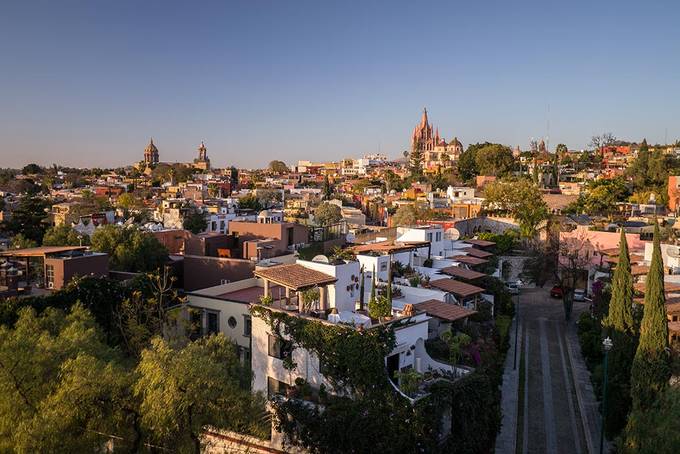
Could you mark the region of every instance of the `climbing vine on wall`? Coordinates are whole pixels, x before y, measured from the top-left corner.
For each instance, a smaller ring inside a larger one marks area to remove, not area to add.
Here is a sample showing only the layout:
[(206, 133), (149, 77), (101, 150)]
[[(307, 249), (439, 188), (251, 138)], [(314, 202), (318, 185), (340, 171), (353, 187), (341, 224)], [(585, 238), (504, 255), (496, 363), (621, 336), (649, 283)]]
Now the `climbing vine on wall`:
[(385, 358), (393, 349), (395, 345), (394, 324), (381, 326), (366, 330), (358, 330), (352, 326), (342, 325), (332, 325), (259, 306), (254, 306), (250, 312), (266, 321), (278, 336), (288, 338), (295, 348), (299, 347), (315, 354), (323, 365), (324, 377), (338, 390), (345, 390), (353, 394), (367, 394), (376, 389), (383, 389), (387, 383), (387, 376), (384, 363)]

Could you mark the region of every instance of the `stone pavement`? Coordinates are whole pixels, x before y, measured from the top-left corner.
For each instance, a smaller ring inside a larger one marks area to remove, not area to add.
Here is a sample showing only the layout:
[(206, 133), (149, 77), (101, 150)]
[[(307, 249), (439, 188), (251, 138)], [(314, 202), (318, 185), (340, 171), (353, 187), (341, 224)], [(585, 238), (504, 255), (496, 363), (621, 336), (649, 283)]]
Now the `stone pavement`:
[[(575, 303), (571, 323), (565, 323), (561, 300), (551, 299), (547, 289), (522, 289), (519, 314), (520, 331), (518, 346), (517, 370), (514, 369), (514, 324), (511, 333), (511, 345), (505, 365), (502, 406), (503, 416), (503, 425), (496, 443), (496, 453), (593, 453), (598, 451), (600, 419), (597, 401), (594, 396), (587, 369), (580, 353), (575, 323), (580, 313), (588, 308), (588, 303)], [(522, 403), (518, 401), (520, 359), (523, 355), (525, 364), (524, 397)], [(523, 430), (518, 434), (518, 427), (523, 421)]]

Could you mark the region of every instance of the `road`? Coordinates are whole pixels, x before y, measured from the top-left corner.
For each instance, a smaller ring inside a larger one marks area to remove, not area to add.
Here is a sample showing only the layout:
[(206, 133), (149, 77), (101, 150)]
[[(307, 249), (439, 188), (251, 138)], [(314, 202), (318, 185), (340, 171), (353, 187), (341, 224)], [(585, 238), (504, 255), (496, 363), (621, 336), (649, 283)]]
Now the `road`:
[(514, 368), (514, 346), (509, 350), (503, 388), (503, 427), (497, 442), (496, 453), (572, 453), (577, 454), (595, 452), (599, 449), (599, 412), (586, 367), (580, 353), (575, 322), (581, 312), (588, 309), (588, 303), (575, 303), (571, 322), (566, 324), (561, 300), (549, 298), (548, 289), (523, 289), (520, 298), (520, 323), (517, 368)]

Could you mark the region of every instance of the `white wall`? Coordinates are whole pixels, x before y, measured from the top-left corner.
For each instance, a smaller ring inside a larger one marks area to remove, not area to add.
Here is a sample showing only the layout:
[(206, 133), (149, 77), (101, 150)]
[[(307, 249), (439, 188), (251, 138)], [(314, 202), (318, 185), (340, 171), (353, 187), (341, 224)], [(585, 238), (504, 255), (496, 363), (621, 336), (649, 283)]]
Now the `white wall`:
[[(250, 317), (249, 308), (249, 304), (220, 300), (206, 296), (188, 295), (187, 300), (188, 305), (193, 308), (200, 308), (209, 310), (219, 312), (219, 328), (222, 333), (242, 347), (246, 348), (250, 348), (250, 336), (244, 335), (245, 317)], [(236, 322), (236, 326), (232, 329), (227, 322), (232, 316)]]
[[(328, 286), (328, 302), (330, 307), (336, 307), (339, 312), (346, 311), (353, 311), (359, 298), (359, 291), (356, 284), (360, 284), (360, 263), (357, 261), (352, 261), (339, 265), (335, 265), (324, 263), (301, 260), (297, 260), (297, 263), (308, 268), (316, 270), (335, 277), (337, 281), (336, 283)], [(359, 281), (352, 280), (352, 276), (359, 278)], [(350, 291), (347, 291), (347, 286), (351, 286)]]

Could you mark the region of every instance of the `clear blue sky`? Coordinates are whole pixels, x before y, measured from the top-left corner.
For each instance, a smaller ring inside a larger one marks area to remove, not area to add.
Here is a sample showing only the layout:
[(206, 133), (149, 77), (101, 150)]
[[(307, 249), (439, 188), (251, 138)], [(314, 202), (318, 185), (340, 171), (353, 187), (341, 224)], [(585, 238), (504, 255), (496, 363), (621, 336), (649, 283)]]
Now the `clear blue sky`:
[(612, 131), (617, 137), (655, 142), (680, 138), (680, 5), (674, 1), (445, 2), (293, 1), (194, 2), (98, 0), (58, 1), (6, 0), (0, 6), (0, 166), (21, 166), (31, 161), (79, 166), (120, 166), (140, 159), (150, 136), (154, 137), (164, 161), (187, 161), (195, 157), (198, 143), (204, 139), (214, 165), (263, 166), (273, 158), (295, 163), (298, 159), (338, 159), (380, 150), (394, 157), (404, 150), (424, 105), (446, 139), (456, 135), (465, 144), (487, 140), (526, 147), (530, 138), (546, 136), (550, 117), (550, 146), (563, 142), (571, 148), (583, 148), (593, 134)]

